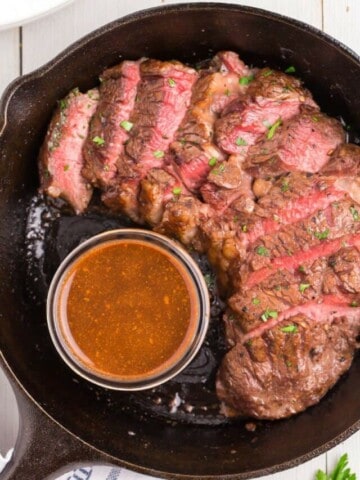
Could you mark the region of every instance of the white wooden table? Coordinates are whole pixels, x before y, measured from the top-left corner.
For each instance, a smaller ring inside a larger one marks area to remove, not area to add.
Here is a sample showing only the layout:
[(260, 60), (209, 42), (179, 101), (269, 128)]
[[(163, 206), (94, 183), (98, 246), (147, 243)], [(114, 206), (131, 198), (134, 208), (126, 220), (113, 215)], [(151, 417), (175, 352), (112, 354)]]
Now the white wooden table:
[[(183, 0), (76, 0), (62, 10), (20, 28), (15, 28), (0, 32), (0, 94), (12, 79), (19, 75), (27, 73), (40, 66), (73, 42), (94, 29), (119, 17), (140, 9), (172, 3), (179, 3)], [(253, 6), (281, 13), (313, 25), (338, 39), (360, 54), (360, 0), (241, 0), (240, 4)], [(316, 469), (330, 470), (342, 453), (348, 452), (352, 469), (360, 476), (360, 431), (339, 446), (307, 463), (282, 473), (266, 477), (261, 480), (313, 480)], [(14, 397), (2, 373), (0, 371), (0, 453), (4, 454), (14, 445), (18, 427), (18, 416)], [(134, 480), (143, 476), (130, 473), (120, 477)]]

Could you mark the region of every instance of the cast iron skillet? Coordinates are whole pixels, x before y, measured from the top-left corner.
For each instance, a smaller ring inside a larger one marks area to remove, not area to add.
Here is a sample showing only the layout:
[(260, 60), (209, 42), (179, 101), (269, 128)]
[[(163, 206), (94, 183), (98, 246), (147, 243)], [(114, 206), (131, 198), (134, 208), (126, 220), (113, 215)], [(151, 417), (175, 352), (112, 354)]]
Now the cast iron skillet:
[[(26, 220), (31, 197), (36, 194), (38, 182), (36, 156), (56, 101), (77, 85), (83, 90), (95, 85), (102, 70), (124, 58), (133, 59), (144, 56), (166, 59), (174, 58), (193, 63), (205, 59), (220, 49), (235, 49), (248, 63), (283, 68), (293, 64), (325, 112), (340, 116), (356, 131), (360, 131), (359, 58), (337, 42), (317, 30), (296, 21), (260, 10), (231, 5), (213, 4), (183, 4), (140, 12), (109, 24), (76, 43), (43, 68), (14, 82), (7, 90), (2, 100), (0, 114), (0, 285), (1, 362), (16, 392), (21, 418), (21, 427), (13, 462), (2, 475), (2, 479), (11, 480), (22, 478), (38, 480), (67, 464), (100, 462), (126, 466), (137, 471), (167, 478), (192, 479), (243, 479), (267, 474), (295, 466), (329, 449), (359, 429), (360, 423), (360, 359), (355, 360), (351, 370), (318, 405), (289, 420), (260, 424), (254, 433), (245, 430), (242, 422), (174, 422), (135, 407), (134, 396), (93, 388), (76, 378), (61, 361), (51, 344), (45, 321), (44, 302), (30, 296), (26, 286), (31, 275), (25, 245)], [(59, 234), (65, 235), (68, 248), (72, 240), (71, 221)], [(33, 285), (40, 279), (30, 278)]]

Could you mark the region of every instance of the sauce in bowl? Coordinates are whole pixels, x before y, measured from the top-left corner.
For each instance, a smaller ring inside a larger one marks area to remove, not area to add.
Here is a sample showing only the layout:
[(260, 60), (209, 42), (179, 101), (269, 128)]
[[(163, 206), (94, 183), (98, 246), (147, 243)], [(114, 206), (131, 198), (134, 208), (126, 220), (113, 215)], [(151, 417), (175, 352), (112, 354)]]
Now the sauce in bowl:
[(205, 285), (195, 263), (182, 248), (164, 237), (147, 231), (135, 230), (136, 234), (130, 234), (128, 230), (118, 230), (99, 235), (82, 244), (66, 258), (55, 276), (49, 291), (48, 304), (48, 320), (51, 336), (60, 354), (73, 369), (90, 380), (111, 388), (126, 389), (136, 389), (149, 388), (171, 378), (189, 363), (200, 346), (206, 331), (208, 320), (208, 302)]

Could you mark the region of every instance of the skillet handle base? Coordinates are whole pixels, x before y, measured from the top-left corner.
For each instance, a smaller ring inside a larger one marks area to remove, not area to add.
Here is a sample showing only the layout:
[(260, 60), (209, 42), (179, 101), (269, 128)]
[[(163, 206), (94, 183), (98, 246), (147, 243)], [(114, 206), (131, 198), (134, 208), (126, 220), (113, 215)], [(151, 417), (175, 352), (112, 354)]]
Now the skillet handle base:
[(18, 437), (12, 459), (0, 475), (0, 480), (17, 480), (21, 479), (32, 480), (52, 480), (76, 467), (100, 464), (104, 465), (117, 464), (115, 459), (89, 446), (70, 433), (54, 421), (30, 400), (15, 381), (9, 378), (15, 392), (20, 415), (20, 424)]

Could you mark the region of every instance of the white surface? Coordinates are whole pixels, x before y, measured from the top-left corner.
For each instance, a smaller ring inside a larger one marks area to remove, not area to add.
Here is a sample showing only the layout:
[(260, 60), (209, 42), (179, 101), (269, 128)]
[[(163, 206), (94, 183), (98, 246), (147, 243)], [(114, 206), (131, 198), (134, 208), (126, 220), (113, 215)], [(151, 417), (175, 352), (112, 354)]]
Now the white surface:
[[(20, 35), (19, 28), (0, 33), (0, 93), (10, 80), (19, 74), (21, 64), (23, 73), (31, 71), (50, 59), (64, 48), (90, 31), (110, 21), (139, 9), (173, 3), (183, 3), (179, 0), (78, 0), (57, 12), (22, 27), (22, 53), (20, 56)], [(360, 0), (244, 0), (239, 3), (278, 12), (304, 21), (324, 30), (338, 39), (360, 54)], [(348, 452), (352, 469), (360, 476), (360, 432), (337, 447), (307, 463), (293, 469), (274, 475), (264, 477), (259, 480), (313, 480), (317, 469), (332, 468), (342, 453)], [(16, 410), (11, 393), (0, 375), (0, 451), (5, 454), (14, 443), (17, 427)], [(134, 480), (145, 477), (126, 471), (122, 471), (121, 479)], [(4, 0), (0, 0), (2, 9)], [(230, 3), (238, 3), (234, 0)]]
[(0, 14), (0, 30), (15, 27), (37, 19), (43, 16), (54, 12), (73, 0), (2, 0)]

